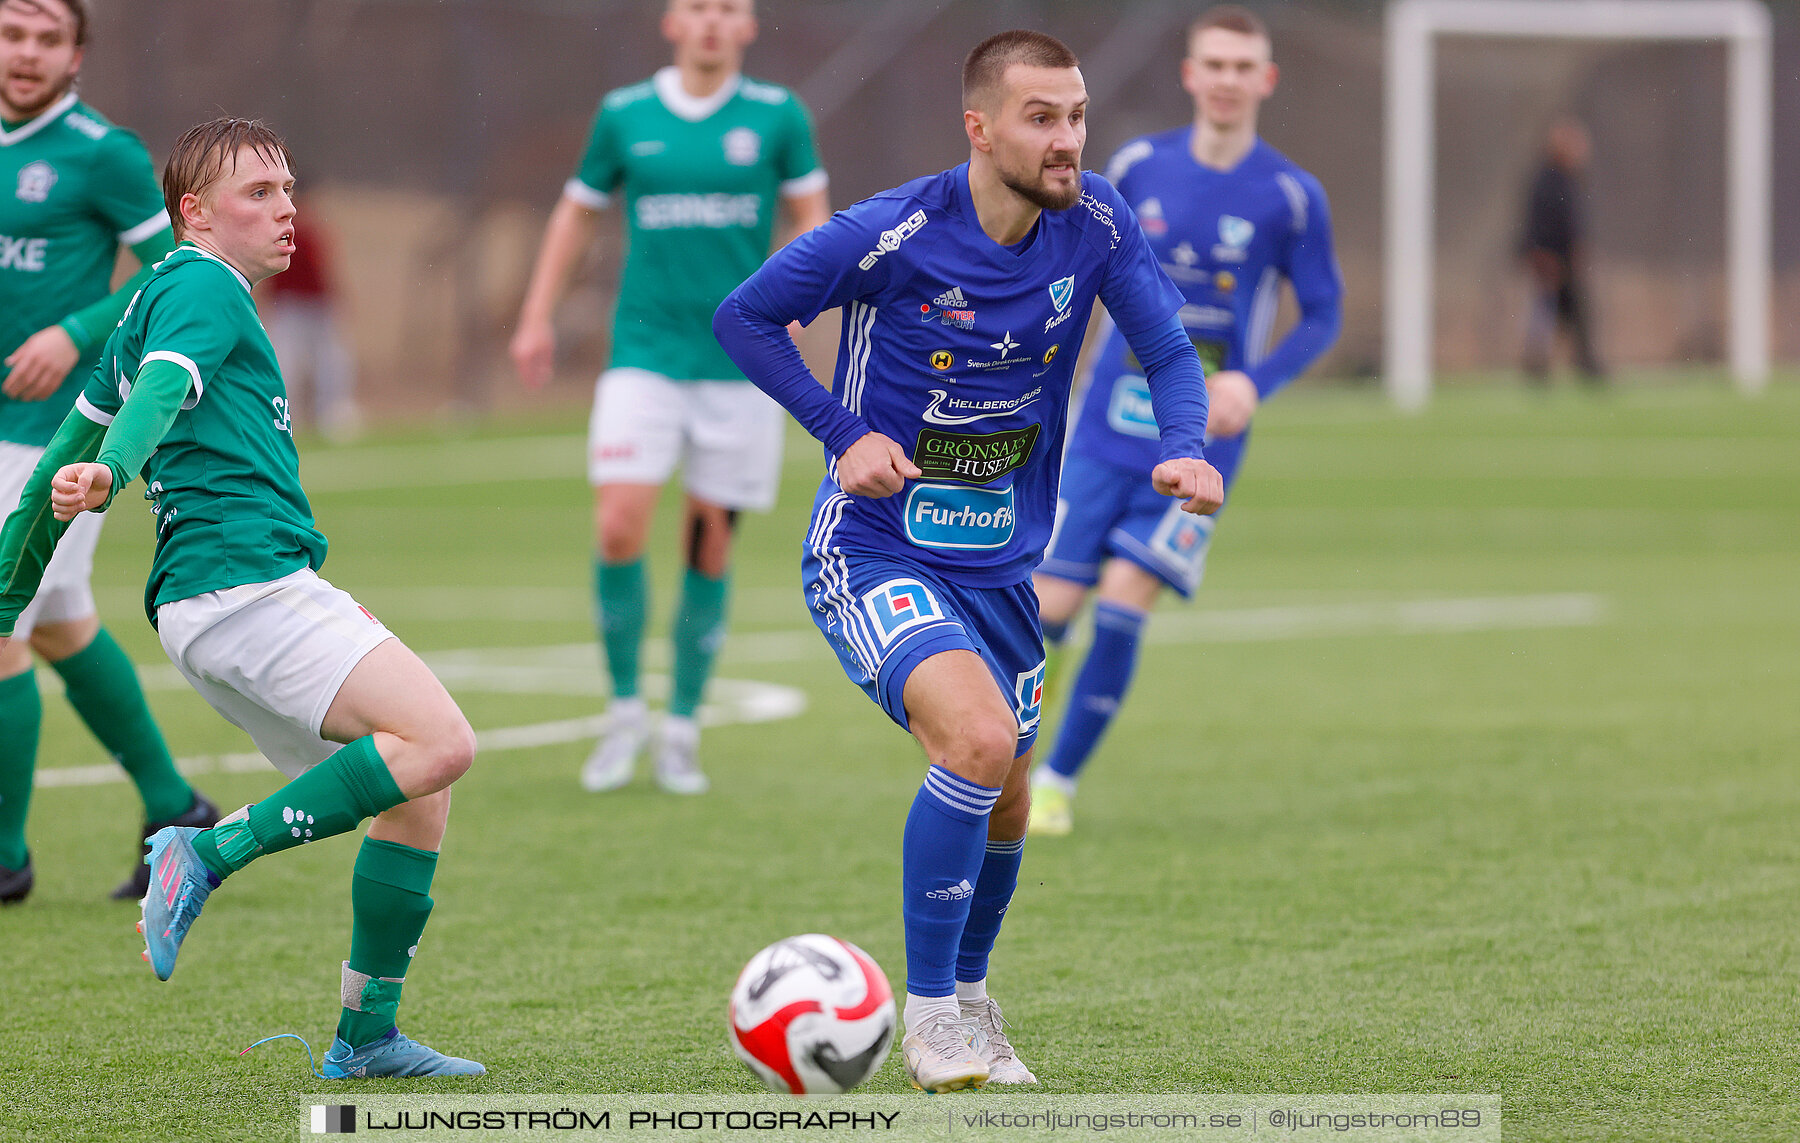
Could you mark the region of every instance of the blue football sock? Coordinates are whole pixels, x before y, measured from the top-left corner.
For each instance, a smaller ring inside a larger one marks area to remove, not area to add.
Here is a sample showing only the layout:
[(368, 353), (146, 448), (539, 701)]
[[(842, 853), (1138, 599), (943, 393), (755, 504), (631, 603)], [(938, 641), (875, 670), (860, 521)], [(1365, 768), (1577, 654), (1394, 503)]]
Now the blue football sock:
[(1066, 714), (1047, 765), (1051, 771), (1074, 782), (1098, 744), (1127, 693), (1136, 663), (1140, 637), (1145, 618), (1144, 612), (1102, 600), (1095, 607), (1095, 633), (1093, 643), (1077, 677), (1067, 707)]
[(986, 980), (989, 958), (1017, 884), (1024, 842), (1022, 838), (1014, 841), (988, 841), (957, 956), (956, 979), (960, 982), (970, 983)]
[(977, 891), (973, 882), (982, 875), (989, 814), (1002, 790), (979, 785), (932, 764), (909, 813), (903, 835), (903, 907), (909, 994), (924, 997), (953, 996), (958, 951)]

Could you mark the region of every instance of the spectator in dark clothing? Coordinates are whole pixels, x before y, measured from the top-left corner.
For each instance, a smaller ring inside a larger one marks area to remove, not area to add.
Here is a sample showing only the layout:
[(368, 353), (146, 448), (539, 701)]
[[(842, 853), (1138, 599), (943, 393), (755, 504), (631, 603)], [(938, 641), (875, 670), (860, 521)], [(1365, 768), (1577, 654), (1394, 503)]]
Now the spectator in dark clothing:
[(1585, 279), (1586, 245), (1583, 175), (1591, 149), (1585, 126), (1567, 117), (1555, 123), (1547, 134), (1544, 160), (1529, 190), (1520, 249), (1532, 278), (1534, 297), (1526, 334), (1523, 363), (1527, 376), (1540, 383), (1547, 381), (1552, 344), (1559, 328), (1566, 328), (1572, 341), (1575, 367), (1590, 384), (1602, 381), (1605, 373), (1594, 352), (1588, 291)]

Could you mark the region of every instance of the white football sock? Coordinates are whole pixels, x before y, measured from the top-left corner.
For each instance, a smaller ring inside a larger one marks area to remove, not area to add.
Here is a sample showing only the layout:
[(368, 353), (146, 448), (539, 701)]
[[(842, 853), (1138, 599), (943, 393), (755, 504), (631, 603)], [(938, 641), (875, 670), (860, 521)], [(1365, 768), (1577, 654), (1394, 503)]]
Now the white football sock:
[(985, 977), (980, 980), (971, 982), (957, 980), (956, 985), (956, 997), (961, 1005), (979, 1005), (987, 1000), (986, 981)]
[(908, 992), (904, 1009), (904, 1022), (907, 1032), (919, 1028), (940, 1014), (946, 1014), (954, 1018), (960, 1018), (959, 1000), (956, 995), (941, 997), (924, 997)]

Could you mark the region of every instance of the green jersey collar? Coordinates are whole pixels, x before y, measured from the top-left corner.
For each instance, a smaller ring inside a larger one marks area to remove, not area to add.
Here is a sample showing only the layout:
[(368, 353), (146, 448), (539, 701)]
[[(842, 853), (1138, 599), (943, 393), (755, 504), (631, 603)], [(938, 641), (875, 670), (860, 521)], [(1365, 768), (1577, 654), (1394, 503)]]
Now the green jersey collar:
[(733, 74), (710, 96), (696, 97), (687, 93), (682, 85), (679, 68), (671, 65), (658, 70), (652, 77), (653, 88), (659, 99), (673, 115), (690, 122), (700, 122), (714, 114), (736, 95), (742, 82), (742, 74)]
[(10, 131), (0, 124), (0, 146), (10, 146), (34, 135), (51, 124), (58, 118), (75, 106), (78, 101), (77, 93), (71, 90), (53, 104), (50, 108)]
[(252, 293), (252, 286), (241, 272), (224, 259), (188, 240), (184, 240), (177, 248), (179, 250), (189, 250), (198, 255), (216, 262), (227, 269), (236, 279), (247, 293)]

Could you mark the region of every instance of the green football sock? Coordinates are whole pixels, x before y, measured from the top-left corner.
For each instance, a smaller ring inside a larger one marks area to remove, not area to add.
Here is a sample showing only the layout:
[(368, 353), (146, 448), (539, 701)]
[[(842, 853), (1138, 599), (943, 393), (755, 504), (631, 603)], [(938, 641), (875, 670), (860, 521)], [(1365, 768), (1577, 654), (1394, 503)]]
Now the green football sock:
[(33, 785), (35, 761), (41, 726), (42, 706), (34, 670), (28, 668), (22, 673), (0, 681), (0, 864), (13, 869), (21, 869), (28, 859), (25, 829)]
[(715, 579), (689, 567), (684, 574), (682, 594), (672, 633), (673, 653), (672, 678), (668, 713), (690, 719), (698, 708), (717, 653), (725, 638), (729, 574)]
[(624, 563), (608, 563), (595, 559), (593, 580), (600, 637), (616, 698), (630, 698), (638, 695), (640, 647), (648, 613), (649, 599), (644, 562), (642, 558)]
[(355, 863), (352, 885), (353, 924), (350, 957), (345, 964), (343, 1002), (337, 1035), (354, 1048), (370, 1043), (393, 1028), (402, 985), (434, 903), (429, 893), (439, 854), (389, 841), (365, 838)]
[(398, 788), (369, 735), (348, 744), (270, 796), (227, 817), (216, 826), (198, 833), (192, 842), (203, 864), (222, 879), (258, 857), (351, 831), (363, 820), (409, 800)]
[(149, 709), (131, 661), (105, 628), (101, 628), (87, 648), (49, 665), (62, 677), (69, 701), (91, 732), (125, 769), (137, 787), (145, 807), (145, 819), (152, 822), (176, 818), (194, 806), (194, 790), (176, 770), (171, 755)]

